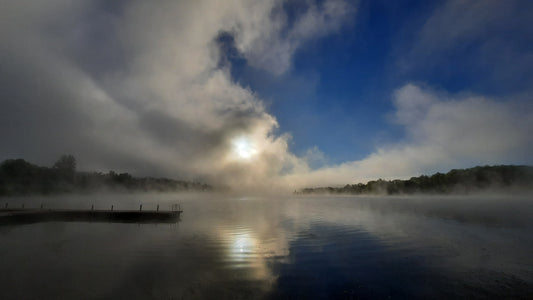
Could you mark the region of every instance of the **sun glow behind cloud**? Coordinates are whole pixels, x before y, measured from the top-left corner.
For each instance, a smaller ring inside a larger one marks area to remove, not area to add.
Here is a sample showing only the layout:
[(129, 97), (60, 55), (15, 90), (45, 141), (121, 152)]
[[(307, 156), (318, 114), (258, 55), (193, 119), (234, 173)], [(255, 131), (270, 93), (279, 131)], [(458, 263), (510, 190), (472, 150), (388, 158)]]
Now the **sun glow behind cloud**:
[(258, 150), (257, 150), (256, 146), (250, 138), (244, 136), (240, 136), (232, 140), (232, 149), (234, 156), (235, 157), (242, 160), (249, 160), (254, 156), (257, 154)]
[[(136, 174), (199, 180), (218, 186), (226, 186), (239, 190), (291, 191), (306, 186), (344, 184), (380, 178), (414, 176), (424, 172), (445, 171), (451, 168), (482, 164), (531, 162), (532, 105), (522, 107), (507, 100), (480, 95), (446, 95), (417, 83), (394, 87), (392, 111), (384, 112), (394, 116), (395, 125), (405, 132), (407, 137), (391, 144), (377, 143), (373, 152), (359, 160), (332, 165), (326, 163), (329, 152), (321, 155), (320, 143), (309, 155), (299, 156), (291, 151), (291, 145), (302, 141), (302, 137), (295, 134), (293, 142), (283, 119), (277, 120), (257, 91), (232, 77), (231, 53), (218, 42), (222, 32), (232, 36), (231, 48), (247, 66), (283, 79), (291, 76), (294, 56), (311, 41), (330, 35), (355, 18), (356, 0), (299, 1), (298, 13), (293, 16), (286, 11), (284, 0), (186, 1), (166, 1), (154, 6), (142, 0), (133, 0), (110, 6), (107, 2), (58, 0), (45, 3), (38, 2), (4, 1), (1, 14), (7, 25), (0, 27), (2, 46), (0, 50), (1, 118), (0, 134), (6, 142), (0, 148), (0, 159), (21, 157), (38, 164), (47, 164), (63, 152), (75, 154), (80, 163), (80, 168), (90, 170), (118, 170)], [(455, 28), (463, 28), (462, 23), (450, 29), (448, 20), (455, 20), (455, 13), (470, 10), (454, 9), (464, 1), (449, 1), (452, 8), (444, 10), (445, 15), (425, 24), (419, 48), (426, 52), (427, 45), (440, 45), (443, 50), (448, 43), (463, 43), (463, 39), (456, 39)], [(463, 34), (484, 33), (487, 21), (494, 20), (483, 13), (472, 25), (479, 30), (459, 31)], [(324, 131), (340, 137), (338, 147), (346, 147), (342, 142), (355, 136), (342, 136), (336, 130), (340, 117), (319, 126), (336, 126)], [(297, 109), (281, 117), (302, 120)], [(486, 9), (486, 13), (498, 14), (501, 9)], [(493, 6), (501, 2), (489, 1), (483, 5)], [(95, 36), (103, 42), (94, 47)], [(470, 13), (462, 17), (470, 22)], [(321, 163), (314, 167), (317, 157)]]

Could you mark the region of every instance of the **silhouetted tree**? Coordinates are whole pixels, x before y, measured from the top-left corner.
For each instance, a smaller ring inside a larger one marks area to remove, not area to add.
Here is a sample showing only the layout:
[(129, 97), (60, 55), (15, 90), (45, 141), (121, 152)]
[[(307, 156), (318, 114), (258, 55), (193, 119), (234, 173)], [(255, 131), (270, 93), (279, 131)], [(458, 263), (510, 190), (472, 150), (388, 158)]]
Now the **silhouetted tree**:
[(0, 163), (0, 195), (22, 195), (63, 193), (80, 192), (85, 193), (103, 190), (120, 192), (131, 191), (149, 191), (174, 192), (188, 190), (205, 191), (212, 190), (211, 186), (202, 183), (181, 181), (165, 178), (153, 178), (149, 177), (137, 178), (127, 173), (118, 173), (111, 171), (106, 174), (98, 172), (76, 172), (76, 161), (73, 155), (63, 155), (51, 168), (34, 165), (22, 159), (9, 159)]
[(53, 167), (56, 169), (62, 170), (69, 171), (74, 173), (76, 169), (76, 160), (74, 156), (72, 155), (62, 155), (55, 163)]
[(76, 160), (74, 156), (72, 155), (62, 155), (55, 163), (53, 167), (53, 169), (57, 170), (58, 173), (60, 178), (66, 182), (72, 184), (74, 181), (74, 179), (76, 171)]

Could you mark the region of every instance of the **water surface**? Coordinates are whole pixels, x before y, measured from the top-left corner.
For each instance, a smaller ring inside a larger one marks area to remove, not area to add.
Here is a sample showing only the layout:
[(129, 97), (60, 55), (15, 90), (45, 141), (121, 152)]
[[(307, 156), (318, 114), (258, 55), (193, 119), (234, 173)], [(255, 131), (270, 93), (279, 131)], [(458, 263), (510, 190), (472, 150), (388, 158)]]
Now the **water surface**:
[(137, 209), (141, 203), (144, 209), (154, 209), (158, 203), (162, 209), (170, 209), (171, 204), (180, 202), (184, 212), (177, 224), (130, 224), (110, 223), (56, 222), (0, 226), (0, 268), (3, 274), (0, 286), (0, 299), (115, 299), (307, 299), (470, 298), (533, 298), (533, 200), (529, 197), (484, 196), (479, 197), (239, 197), (205, 194), (195, 195), (140, 195), (39, 197), (27, 198), (1, 198), (0, 204), (21, 205), (39, 207), (41, 203), (50, 208), (86, 208), (107, 209), (112, 204), (118, 209)]

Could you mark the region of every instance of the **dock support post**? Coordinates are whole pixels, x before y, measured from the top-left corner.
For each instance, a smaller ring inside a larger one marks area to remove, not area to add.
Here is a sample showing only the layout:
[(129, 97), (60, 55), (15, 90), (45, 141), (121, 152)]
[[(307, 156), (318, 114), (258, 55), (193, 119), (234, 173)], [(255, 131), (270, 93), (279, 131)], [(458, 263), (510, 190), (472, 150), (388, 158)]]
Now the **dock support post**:
[(142, 205), (141, 203), (139, 211), (142, 211)]
[(111, 205), (111, 211), (113, 211), (114, 207), (114, 205)]
[(43, 208), (43, 204), (41, 202), (40, 209), (41, 211)]
[(91, 206), (91, 211), (95, 210), (94, 209), (94, 205)]
[(159, 211), (159, 203), (157, 206), (157, 211)]

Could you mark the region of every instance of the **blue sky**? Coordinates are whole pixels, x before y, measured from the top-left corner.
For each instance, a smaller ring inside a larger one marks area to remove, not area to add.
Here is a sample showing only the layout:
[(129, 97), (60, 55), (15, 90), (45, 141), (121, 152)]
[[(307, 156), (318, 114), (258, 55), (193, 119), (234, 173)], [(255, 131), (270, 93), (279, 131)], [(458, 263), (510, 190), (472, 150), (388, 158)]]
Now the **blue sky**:
[(21, 157), (38, 164), (51, 165), (61, 154), (70, 153), (77, 157), (79, 169), (126, 172), (144, 176), (163, 176), (199, 180), (243, 190), (291, 190), (305, 186), (341, 185), (379, 178), (402, 178), (486, 164), (533, 164), (533, 95), (533, 2), (524, 0), (443, 1), (255, 0), (147, 1), (55, 0), (46, 2), (3, 1), (0, 58), (0, 135), (4, 137), (0, 150), (0, 159)]
[[(532, 80), (531, 71), (521, 70), (527, 75), (515, 74), (505, 77), (494, 73), (504, 68), (501, 61), (506, 60), (520, 64), (519, 58), (502, 57), (490, 62), (490, 55), (507, 55), (503, 53), (481, 53), (486, 43), (499, 38), (510, 44), (505, 46), (519, 55), (531, 55), (533, 48), (531, 30), (522, 26), (532, 26), (533, 21), (522, 19), (515, 14), (521, 10), (532, 12), (531, 4), (524, 1), (511, 3), (508, 15), (498, 16), (503, 21), (515, 24), (493, 25), (497, 30), (489, 32), (481, 32), (464, 40), (460, 45), (452, 45), (444, 51), (435, 53), (423, 53), (432, 63), (417, 65), (418, 56), (411, 53), (420, 41), (421, 27), (446, 6), (446, 1), (360, 1), (354, 18), (335, 33), (311, 42), (297, 51), (290, 71), (282, 76), (276, 76), (249, 67), (243, 58), (233, 54), (232, 78), (255, 91), (270, 103), (269, 109), (278, 119), (281, 128), (293, 134), (291, 149), (302, 156), (311, 147), (316, 146), (326, 154), (330, 163), (341, 163), (348, 160), (361, 159), (370, 153), (378, 144), (398, 141), (404, 137), (404, 132), (391, 123), (388, 116), (394, 109), (391, 99), (394, 90), (409, 82), (414, 82), (451, 93), (466, 92), (498, 97), (528, 91)], [(498, 9), (500, 5), (487, 3), (485, 9)], [(455, 22), (451, 14), (448, 22)], [(488, 55), (487, 59), (479, 56)]]

